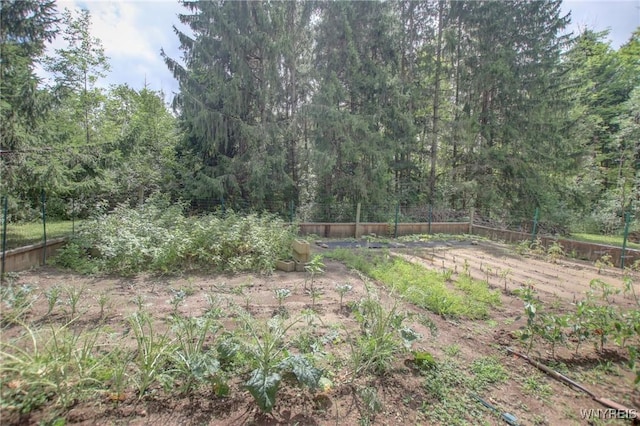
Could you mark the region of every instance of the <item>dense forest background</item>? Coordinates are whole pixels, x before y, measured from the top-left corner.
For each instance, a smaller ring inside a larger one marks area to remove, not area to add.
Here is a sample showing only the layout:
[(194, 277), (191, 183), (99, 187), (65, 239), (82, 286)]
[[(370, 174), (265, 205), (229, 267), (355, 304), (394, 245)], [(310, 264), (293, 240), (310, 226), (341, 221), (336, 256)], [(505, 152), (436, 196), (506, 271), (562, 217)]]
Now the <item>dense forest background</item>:
[[(301, 2), (185, 1), (180, 21), (189, 28), (188, 33), (175, 29), (184, 57), (163, 56), (181, 88), (168, 107), (165, 93), (122, 86), (100, 87), (95, 83), (110, 70), (100, 41), (90, 34), (91, 17), (87, 11), (57, 10), (54, 1), (3, 0), (0, 4), (0, 192), (8, 197), (11, 221), (35, 218), (43, 189), (48, 196), (50, 211), (63, 218), (71, 206), (83, 215), (123, 203), (136, 204), (156, 193), (199, 209), (224, 201), (226, 207), (281, 211), (291, 205), (317, 219), (331, 206), (331, 215), (352, 212), (356, 203), (409, 207), (430, 205), (458, 210), (474, 209), (487, 218), (530, 217), (538, 206), (547, 221), (588, 231), (612, 232), (622, 226), (624, 212), (640, 213), (640, 29), (617, 51), (606, 41), (606, 34), (585, 29), (581, 34), (565, 35), (570, 16), (560, 15), (560, 1), (487, 1)], [(66, 45), (47, 55), (46, 46), (58, 34)], [(54, 78), (47, 84), (36, 77), (35, 67), (42, 67)]]

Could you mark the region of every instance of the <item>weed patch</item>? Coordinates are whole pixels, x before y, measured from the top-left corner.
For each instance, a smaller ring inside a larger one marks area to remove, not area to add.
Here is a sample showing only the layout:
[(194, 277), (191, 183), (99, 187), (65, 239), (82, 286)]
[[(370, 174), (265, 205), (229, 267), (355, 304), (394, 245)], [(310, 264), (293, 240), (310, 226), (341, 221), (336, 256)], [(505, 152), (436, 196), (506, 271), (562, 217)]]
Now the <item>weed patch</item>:
[(442, 274), (398, 258), (392, 258), (386, 253), (376, 255), (339, 249), (326, 256), (345, 262), (349, 266), (381, 282), (394, 291), (402, 295), (411, 302), (440, 315), (473, 319), (483, 319), (488, 317), (489, 309), (500, 304), (500, 296), (496, 291), (492, 291), (485, 282), (474, 280), (467, 276), (461, 276), (453, 282), (452, 286), (448, 285), (448, 279)]

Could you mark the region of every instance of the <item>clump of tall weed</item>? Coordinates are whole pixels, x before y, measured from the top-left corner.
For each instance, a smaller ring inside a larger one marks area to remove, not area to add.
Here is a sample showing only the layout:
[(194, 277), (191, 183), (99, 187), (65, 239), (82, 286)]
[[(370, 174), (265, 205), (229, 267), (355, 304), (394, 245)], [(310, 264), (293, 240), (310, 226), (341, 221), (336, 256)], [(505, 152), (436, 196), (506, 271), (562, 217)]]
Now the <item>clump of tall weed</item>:
[(234, 272), (250, 270), (264, 272), (272, 271), (276, 260), (287, 256), (294, 236), (293, 231), (280, 219), (271, 213), (242, 215), (231, 212), (195, 217), (185, 217), (181, 204), (172, 204), (160, 198), (154, 198), (142, 206), (134, 208), (123, 205), (106, 214), (102, 214), (83, 223), (73, 240), (63, 249), (58, 257), (58, 265), (86, 272), (102, 272), (129, 275), (144, 271), (168, 273), (190, 269), (220, 270)]

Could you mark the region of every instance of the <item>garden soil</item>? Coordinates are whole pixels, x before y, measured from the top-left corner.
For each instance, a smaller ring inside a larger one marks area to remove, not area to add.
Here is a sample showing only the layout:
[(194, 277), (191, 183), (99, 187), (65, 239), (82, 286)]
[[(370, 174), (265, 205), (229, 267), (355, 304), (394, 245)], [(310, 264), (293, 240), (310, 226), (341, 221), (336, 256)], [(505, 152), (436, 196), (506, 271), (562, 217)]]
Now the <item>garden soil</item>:
[[(374, 282), (369, 284), (387, 307), (399, 303), (400, 310), (413, 314), (407, 322), (424, 337), (414, 345), (414, 350), (429, 351), (437, 361), (448, 356), (448, 348), (457, 347), (455, 359), (460, 366), (460, 375), (470, 374), (469, 365), (480, 357), (494, 357), (508, 371), (509, 379), (483, 391), (481, 396), (502, 411), (514, 414), (523, 425), (579, 425), (590, 423), (581, 417), (581, 410), (604, 408), (588, 396), (545, 375), (522, 359), (507, 354), (506, 347), (520, 348), (515, 332), (526, 324), (522, 302), (512, 291), (524, 285), (534, 286), (544, 306), (551, 311), (564, 312), (574, 308), (573, 303), (583, 298), (592, 279), (600, 279), (619, 289), (623, 288), (621, 271), (609, 268), (599, 272), (593, 264), (564, 258), (551, 261), (543, 257), (526, 257), (515, 254), (512, 246), (486, 243), (394, 248), (391, 253), (434, 270), (451, 269), (457, 274), (465, 273), (485, 281), (501, 293), (502, 305), (491, 312), (489, 319), (472, 321), (441, 317), (402, 301)], [(412, 365), (410, 353), (398, 358), (390, 372), (381, 377), (371, 376), (352, 378), (347, 363), (334, 361), (348, 358), (348, 344), (326, 344), (326, 367), (333, 386), (314, 392), (286, 384), (281, 385), (273, 413), (261, 414), (249, 392), (241, 386), (248, 377), (235, 377), (230, 380), (231, 393), (221, 398), (205, 388), (184, 397), (154, 388), (141, 398), (132, 390), (116, 399), (107, 393), (76, 401), (62, 413), (54, 413), (45, 408), (23, 416), (4, 407), (0, 413), (1, 425), (30, 425), (45, 424), (57, 416), (65, 417), (67, 425), (350, 425), (365, 424), (388, 425), (430, 424), (439, 423), (427, 414), (440, 402), (424, 387), (425, 377)], [(278, 309), (274, 289), (289, 288), (293, 294), (283, 302), (290, 318), (299, 318), (303, 310), (312, 307), (313, 301), (305, 290), (309, 278), (303, 273), (274, 272), (270, 275), (188, 275), (177, 277), (138, 276), (134, 278), (81, 276), (47, 267), (18, 275), (16, 285), (29, 284), (43, 292), (55, 285), (85, 288), (79, 307), (82, 314), (71, 326), (76, 330), (103, 328), (113, 333), (127, 334), (127, 318), (143, 305), (155, 317), (157, 330), (162, 331), (174, 309), (171, 302), (178, 290), (188, 294), (178, 309), (182, 315), (202, 315), (208, 305), (207, 295), (215, 295), (228, 310), (223, 322), (229, 329), (235, 326), (231, 305), (246, 307), (255, 318), (267, 321)], [(546, 347), (537, 347), (529, 355), (547, 364), (562, 363), (568, 366), (568, 375), (601, 397), (608, 398), (634, 409), (640, 409), (640, 392), (634, 387), (632, 371), (624, 367), (626, 354), (609, 343), (604, 356), (588, 349), (576, 357), (567, 349), (559, 350), (554, 361)], [(367, 280), (341, 263), (325, 259), (326, 271), (317, 277), (315, 285), (322, 293), (313, 306), (318, 313), (317, 332), (321, 334), (336, 330), (343, 334), (357, 333), (360, 326), (348, 308), (340, 308), (336, 284), (350, 283), (354, 289), (344, 296), (344, 303), (360, 300), (367, 294)], [(479, 404), (470, 403), (464, 410), (454, 413), (460, 424), (504, 424), (502, 419)], [(46, 318), (47, 302), (41, 295), (27, 320), (40, 324), (65, 321), (66, 315), (60, 307)], [(363, 401), (362, 392), (366, 387), (376, 389), (379, 406), (374, 411)], [(2, 342), (10, 341), (23, 332), (17, 325), (2, 329)], [(615, 305), (637, 310), (634, 300), (621, 294), (613, 296)], [(100, 294), (109, 295), (105, 315), (101, 318), (97, 300)], [(421, 316), (435, 323), (438, 332), (432, 333), (423, 321), (413, 321)], [(546, 392), (531, 390), (532, 377)], [(326, 249), (315, 245), (314, 252), (322, 254)], [(306, 326), (303, 320), (291, 330)], [(636, 290), (640, 278), (635, 275)]]

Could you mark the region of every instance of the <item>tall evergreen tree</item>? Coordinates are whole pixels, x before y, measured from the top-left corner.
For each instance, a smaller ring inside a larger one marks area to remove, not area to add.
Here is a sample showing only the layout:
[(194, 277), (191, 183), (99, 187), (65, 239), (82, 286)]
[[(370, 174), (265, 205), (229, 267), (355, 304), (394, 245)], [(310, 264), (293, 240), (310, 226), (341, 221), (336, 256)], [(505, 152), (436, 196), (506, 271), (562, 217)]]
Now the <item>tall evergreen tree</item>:
[(568, 23), (568, 17), (560, 15), (560, 0), (545, 1), (483, 2), (465, 2), (455, 8), (462, 25), (464, 60), (464, 103), (462, 108), (472, 126), (462, 155), (466, 157), (464, 179), (477, 184), (475, 205), (483, 209), (532, 211), (535, 206), (547, 203), (545, 197), (554, 191), (547, 185), (550, 176), (566, 167), (559, 159), (565, 159), (571, 148), (562, 137), (562, 127), (565, 122), (563, 112), (567, 107), (560, 77), (560, 62), (562, 50), (568, 40), (560, 35)]
[(316, 36), (315, 68), (318, 87), (312, 102), (315, 125), (315, 162), (318, 179), (318, 199), (321, 204), (365, 201), (371, 204), (378, 204), (390, 201), (393, 197), (390, 170), (395, 134), (404, 132), (403, 123), (396, 119), (399, 106), (397, 78), (400, 60), (390, 34), (395, 25), (390, 4), (378, 2), (336, 2), (323, 4)]
[(39, 143), (35, 129), (46, 113), (38, 88), (38, 80), (34, 69), (42, 57), (46, 44), (55, 37), (57, 20), (54, 1), (32, 0), (1, 0), (0, 6), (0, 148), (3, 152), (0, 159), (0, 187), (3, 192), (16, 192), (20, 180), (15, 171), (27, 162), (26, 152), (38, 147)]
[(235, 1), (199, 1), (182, 3), (192, 13), (180, 15), (181, 21), (191, 27), (193, 38), (177, 30), (185, 60), (184, 66), (163, 54), (167, 63), (180, 85), (180, 93), (174, 102), (186, 135), (182, 150), (184, 157), (197, 158), (198, 167), (192, 175), (185, 178), (187, 189), (192, 196), (204, 198), (225, 196), (231, 203), (248, 202), (256, 208), (264, 206), (267, 201), (283, 201), (294, 192), (295, 182), (291, 163), (291, 149), (287, 149), (281, 116), (297, 102), (298, 93), (288, 97), (284, 94), (282, 82), (289, 75), (289, 89), (293, 90), (298, 84), (291, 81), (292, 43), (285, 43), (287, 38), (295, 37), (287, 26), (287, 20), (298, 20), (298, 26), (304, 26), (304, 18), (297, 14), (298, 3)]

